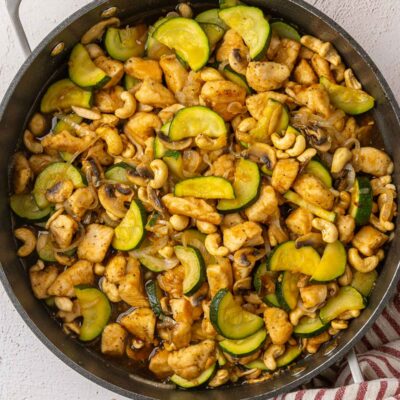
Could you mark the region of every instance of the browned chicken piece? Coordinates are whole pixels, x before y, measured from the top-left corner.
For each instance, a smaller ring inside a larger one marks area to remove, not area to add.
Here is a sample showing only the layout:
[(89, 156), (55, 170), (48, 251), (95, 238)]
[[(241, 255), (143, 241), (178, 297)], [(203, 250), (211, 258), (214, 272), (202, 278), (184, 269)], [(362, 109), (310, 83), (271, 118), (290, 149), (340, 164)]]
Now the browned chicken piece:
[(263, 92), (278, 89), (282, 87), (285, 81), (289, 78), (290, 74), (289, 68), (285, 65), (274, 62), (269, 62), (265, 61), (261, 62), (254, 61), (249, 63), (246, 74), (246, 77), (249, 85), (255, 90), (259, 92)]
[(13, 161), (13, 178), (14, 194), (20, 194), (25, 192), (27, 188), (29, 183), (33, 177), (33, 172), (27, 159), (22, 153), (18, 152), (19, 153), (14, 154)]
[(183, 293), (183, 281), (185, 276), (184, 271), (184, 266), (180, 265), (172, 269), (157, 275), (157, 280), (162, 290), (166, 292), (173, 298), (178, 298), (182, 297)]
[(289, 190), (296, 178), (298, 174), (300, 166), (299, 162), (292, 158), (282, 159), (278, 161), (273, 170), (272, 176), (271, 183), (274, 189), (278, 192), (282, 194)]
[(66, 201), (68, 207), (77, 219), (81, 219), (89, 208), (90, 208), (94, 201), (94, 197), (90, 189), (86, 188), (77, 188), (73, 193)]
[(259, 224), (249, 221), (245, 222), (234, 226), (235, 227), (225, 229), (223, 233), (223, 238), (224, 246), (228, 248), (230, 252), (234, 252), (242, 247), (247, 246), (256, 246), (264, 243), (264, 239), (262, 237), (262, 229)]
[(282, 38), (280, 44), (278, 51), (274, 59), (274, 62), (285, 65), (292, 71), (300, 52), (301, 46), (299, 42), (286, 38)]
[(191, 340), (191, 325), (193, 324), (192, 309), (192, 305), (187, 299), (183, 298), (177, 299), (171, 299), (169, 303), (172, 311), (173, 319), (177, 322), (174, 326), (171, 331), (171, 341), (175, 349), (179, 349), (185, 347), (189, 345)]
[(81, 137), (77, 137), (73, 135), (67, 131), (63, 131), (57, 134), (51, 134), (44, 137), (41, 143), (46, 150), (52, 150), (66, 152), (73, 154), (82, 152), (88, 148), (93, 141), (94, 137), (89, 135)]
[(278, 200), (274, 188), (271, 186), (264, 186), (261, 190), (260, 196), (256, 202), (245, 210), (245, 213), (249, 221), (267, 223), (270, 217), (276, 213), (278, 209)]
[(318, 78), (310, 64), (309, 64), (307, 60), (303, 59), (299, 62), (299, 63), (294, 70), (294, 80), (299, 84), (307, 86), (318, 83)]
[(49, 287), (53, 284), (56, 279), (58, 275), (58, 269), (54, 266), (48, 266), (44, 267), (44, 263), (41, 267), (38, 263), (30, 268), (29, 273), (30, 281), (33, 292), (36, 298), (41, 299), (45, 299), (49, 297), (48, 291)]
[(208, 283), (209, 284), (211, 297), (213, 297), (219, 290), (223, 288), (227, 288), (231, 291), (233, 284), (233, 278), (231, 262), (228, 258), (219, 258), (218, 264), (212, 264), (208, 265), (206, 270)]
[(67, 248), (71, 243), (74, 236), (78, 229), (78, 225), (76, 221), (72, 217), (68, 215), (61, 214), (50, 223), (49, 229), (51, 234), (57, 245), (60, 249)]
[(111, 356), (123, 356), (125, 351), (125, 344), (127, 336), (127, 332), (125, 330), (120, 324), (116, 323), (112, 323), (107, 325), (104, 329), (102, 333), (101, 342), (101, 353)]
[(164, 349), (158, 349), (156, 353), (151, 357), (149, 365), (149, 369), (158, 377), (161, 378), (166, 378), (174, 373), (172, 369), (169, 365), (168, 363), (168, 359), (170, 352)]
[(175, 104), (176, 100), (172, 92), (160, 83), (151, 79), (145, 79), (139, 89), (135, 94), (136, 99), (141, 103), (154, 107), (159, 108), (163, 108)]
[(312, 222), (313, 216), (311, 212), (301, 207), (300, 207), (290, 213), (285, 222), (290, 231), (291, 231), (297, 235), (304, 235), (312, 231)]
[(146, 307), (140, 307), (142, 308), (137, 308), (128, 314), (123, 316), (120, 321), (121, 325), (131, 333), (134, 337), (139, 339), (147, 343), (152, 343), (154, 340), (154, 336), (156, 321), (156, 317), (151, 309)]
[(189, 74), (177, 58), (175, 54), (170, 55), (165, 55), (160, 58), (160, 65), (164, 73), (166, 82), (169, 89), (175, 94), (183, 89), (187, 81)]
[(278, 345), (285, 344), (289, 339), (293, 331), (293, 327), (288, 318), (288, 314), (282, 309), (273, 307), (268, 307), (264, 312), (264, 320), (267, 330), (269, 333), (272, 343)]
[(162, 83), (162, 71), (159, 64), (156, 60), (145, 59), (138, 57), (132, 57), (125, 62), (124, 69), (127, 74), (139, 80), (150, 79)]
[(388, 240), (388, 236), (382, 233), (376, 229), (369, 225), (363, 227), (357, 232), (352, 241), (352, 244), (365, 256), (371, 256), (375, 254), (384, 243)]

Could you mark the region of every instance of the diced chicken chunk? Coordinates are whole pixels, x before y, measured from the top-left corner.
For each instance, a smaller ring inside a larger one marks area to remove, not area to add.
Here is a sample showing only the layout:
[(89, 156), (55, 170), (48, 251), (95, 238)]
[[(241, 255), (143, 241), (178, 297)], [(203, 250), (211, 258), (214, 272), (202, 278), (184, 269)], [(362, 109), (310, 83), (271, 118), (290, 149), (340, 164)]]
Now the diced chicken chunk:
[(158, 275), (157, 278), (159, 284), (162, 290), (166, 292), (173, 298), (178, 298), (182, 296), (183, 292), (183, 281), (185, 276), (184, 271), (184, 266), (180, 265), (170, 270), (168, 270), (163, 273)]
[(107, 263), (105, 273), (106, 280), (112, 283), (119, 283), (126, 273), (126, 267), (127, 261), (126, 259), (123, 255), (119, 254), (115, 256)]
[(30, 181), (33, 176), (33, 172), (32, 171), (29, 163), (25, 156), (19, 152), (14, 155), (13, 160), (13, 180), (14, 190), (15, 194), (19, 194), (23, 193), (26, 189)]
[(61, 151), (67, 152), (72, 154), (84, 151), (89, 146), (93, 139), (93, 136), (87, 135), (88, 136), (78, 137), (74, 136), (70, 133), (65, 130), (57, 134), (46, 135), (41, 142), (42, 145), (46, 150)]
[(165, 55), (161, 57), (160, 61), (160, 65), (164, 73), (166, 82), (169, 89), (174, 93), (176, 93), (182, 90), (188, 78), (188, 72), (183, 66), (177, 58), (173, 53), (172, 55)]
[(169, 304), (173, 315), (173, 318), (176, 322), (175, 326), (172, 328), (171, 337), (171, 341), (175, 349), (179, 349), (185, 347), (189, 345), (191, 340), (191, 326), (193, 322), (192, 309), (192, 305), (188, 300), (184, 298), (178, 299), (171, 299)]
[(121, 318), (120, 322), (123, 327), (129, 331), (132, 335), (141, 340), (147, 343), (152, 343), (154, 339), (154, 335), (156, 322), (156, 317), (152, 310), (146, 307), (136, 308), (130, 313)]
[(228, 258), (220, 258), (218, 264), (213, 264), (207, 265), (207, 271), (206, 269), (208, 283), (209, 285), (211, 297), (213, 297), (219, 290), (223, 288), (227, 288), (231, 290), (233, 286), (233, 278), (232, 267), (230, 262)]
[(280, 43), (278, 51), (274, 59), (274, 62), (285, 65), (292, 71), (293, 69), (301, 49), (301, 44), (298, 42), (287, 38), (283, 38)]
[(388, 236), (382, 233), (376, 229), (368, 225), (363, 227), (357, 232), (352, 241), (352, 243), (362, 254), (366, 256), (370, 256), (374, 255), (383, 244), (388, 240)]
[(284, 82), (289, 78), (290, 74), (289, 68), (285, 65), (273, 62), (269, 62), (265, 61), (259, 62), (254, 61), (249, 63), (246, 73), (246, 77), (249, 84), (253, 89), (259, 92), (263, 92), (278, 89), (282, 87)]
[(300, 167), (299, 162), (294, 159), (290, 158), (288, 159), (282, 159), (278, 161), (273, 170), (271, 181), (271, 183), (275, 190), (282, 194), (289, 190), (296, 178)]
[(312, 224), (313, 216), (311, 212), (301, 207), (299, 207), (290, 213), (285, 222), (290, 231), (298, 235), (304, 235), (312, 231)]
[(36, 298), (41, 299), (45, 299), (49, 297), (48, 290), (57, 278), (58, 274), (58, 269), (54, 266), (48, 266), (43, 269), (38, 268), (36, 264), (30, 268), (29, 273), (30, 281), (33, 292)]
[(261, 191), (260, 196), (256, 202), (245, 210), (245, 213), (249, 221), (266, 223), (270, 217), (276, 213), (278, 209), (278, 200), (275, 192), (272, 186), (264, 186)]
[(142, 84), (139, 89), (135, 94), (136, 99), (141, 103), (154, 107), (159, 108), (163, 108), (175, 104), (176, 100), (172, 92), (160, 83), (156, 81), (150, 79), (146, 79)]
[(271, 340), (273, 344), (281, 345), (286, 343), (289, 339), (293, 331), (293, 327), (288, 318), (288, 314), (283, 310), (279, 308), (274, 307), (270, 307), (265, 310), (264, 315), (264, 320), (267, 330), (269, 333)]
[(116, 323), (111, 323), (105, 327), (102, 333), (101, 344), (101, 353), (112, 356), (123, 356), (125, 351), (125, 344), (127, 336), (127, 332), (125, 330), (120, 324)]
[(264, 116), (264, 112), (266, 108), (269, 99), (275, 100), (283, 104), (292, 102), (292, 100), (285, 94), (272, 91), (268, 91), (249, 96), (246, 99), (246, 106), (251, 116), (258, 120), (260, 120)]
[(76, 221), (72, 217), (68, 215), (61, 214), (50, 223), (49, 230), (58, 246), (60, 249), (66, 248), (71, 244), (73, 237), (78, 229), (78, 225)]
[(150, 358), (149, 368), (157, 377), (161, 378), (165, 378), (173, 374), (173, 369), (169, 366), (168, 361), (169, 356), (170, 352), (165, 349), (160, 349)]
[(216, 53), (216, 58), (218, 62), (225, 62), (229, 61), (229, 57), (234, 49), (238, 49), (239, 52), (244, 54), (248, 52), (248, 49), (244, 43), (241, 37), (237, 32), (230, 28), (224, 35), (223, 40)]
[(255, 246), (263, 244), (264, 240), (262, 236), (262, 229), (259, 224), (251, 221), (249, 221), (236, 225), (231, 228), (225, 229), (223, 233), (223, 238), (224, 246), (228, 248), (230, 252), (234, 252), (244, 246)]
[(303, 88), (296, 93), (296, 99), (301, 103), (305, 105), (314, 113), (320, 114), (324, 117), (328, 118), (331, 113), (332, 108), (330, 104), (330, 100), (327, 92), (320, 84), (315, 84), (310, 86), (305, 89)]
[(132, 57), (126, 61), (124, 67), (125, 72), (129, 75), (139, 80), (150, 79), (158, 82), (162, 82), (162, 71), (158, 62), (154, 60), (149, 60), (138, 57)]
[(393, 173), (393, 163), (389, 156), (383, 151), (372, 147), (360, 147), (362, 148), (353, 150), (353, 164), (356, 170), (369, 174), (380, 177), (389, 174)]
[(76, 218), (81, 219), (89, 208), (94, 202), (94, 197), (91, 191), (87, 188), (77, 188), (73, 193), (67, 200), (67, 204), (69, 208), (72, 212)]
[(297, 83), (307, 86), (318, 83), (318, 78), (308, 61), (304, 59), (302, 59), (297, 66), (294, 71), (294, 78)]

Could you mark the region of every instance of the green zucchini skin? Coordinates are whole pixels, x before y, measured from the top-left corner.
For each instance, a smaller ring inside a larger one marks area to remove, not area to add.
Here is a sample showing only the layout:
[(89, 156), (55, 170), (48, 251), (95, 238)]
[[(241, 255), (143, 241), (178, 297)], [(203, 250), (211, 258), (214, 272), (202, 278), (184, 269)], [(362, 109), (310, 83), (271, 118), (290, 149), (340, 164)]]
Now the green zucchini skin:
[(199, 387), (205, 385), (213, 376), (216, 371), (216, 366), (217, 362), (203, 372), (198, 378), (192, 380), (188, 380), (179, 376), (175, 373), (170, 379), (171, 381), (180, 387), (184, 389), (190, 389), (195, 387)]
[(282, 272), (281, 279), (277, 279), (276, 290), (276, 296), (279, 303), (281, 307), (285, 310), (289, 312), (296, 308), (299, 295), (299, 289), (297, 286), (297, 284), (299, 277), (297, 273), (293, 273), (289, 271)]
[(267, 333), (265, 329), (261, 329), (245, 339), (235, 340), (226, 339), (218, 343), (219, 345), (224, 352), (229, 354), (235, 357), (244, 357), (250, 355), (254, 353), (262, 347), (267, 337)]
[(330, 323), (323, 323), (319, 317), (314, 318), (304, 317), (300, 321), (298, 325), (294, 327), (293, 334), (294, 336), (302, 338), (308, 338), (316, 336), (330, 328)]
[(369, 178), (365, 176), (357, 176), (353, 189), (351, 202), (350, 209), (350, 215), (354, 218), (357, 225), (360, 226), (367, 224), (369, 221), (370, 216), (372, 212), (373, 200), (373, 194), (372, 189)]
[(286, 38), (300, 42), (301, 37), (297, 30), (292, 26), (289, 24), (285, 22), (281, 21), (278, 20), (271, 23), (271, 29), (277, 33), (280, 37), (281, 38)]
[(378, 277), (378, 272), (375, 270), (365, 273), (363, 273), (358, 271), (354, 271), (352, 280), (351, 285), (353, 287), (361, 293), (364, 297), (368, 297), (371, 293), (374, 287), (376, 281)]
[(32, 221), (36, 221), (38, 222), (47, 219), (52, 210), (52, 207), (39, 208), (32, 194), (15, 194), (10, 197), (10, 206), (12, 210), (18, 217)]
[(144, 46), (141, 42), (139, 45), (138, 42), (145, 32), (145, 28), (142, 24), (137, 26), (124, 29), (120, 29), (112, 27), (108, 28), (105, 35), (104, 42), (105, 47), (108, 53), (112, 58), (123, 62), (134, 56), (139, 57), (143, 56), (144, 52)]
[(131, 183), (128, 178), (127, 176), (129, 171), (134, 171), (135, 169), (134, 167), (124, 162), (121, 162), (114, 164), (107, 168), (105, 172), (105, 178), (119, 183), (127, 185), (131, 185)]
[(174, 192), (175, 196), (181, 197), (190, 196), (198, 198), (211, 199), (235, 199), (235, 193), (231, 183), (225, 178), (214, 176), (198, 176), (200, 177), (189, 178), (181, 181), (175, 185)]
[(161, 291), (156, 281), (152, 280), (150, 280), (145, 283), (145, 290), (149, 300), (150, 306), (155, 315), (159, 318), (163, 317), (164, 315), (160, 302), (159, 298), (161, 293)]
[(321, 180), (325, 185), (328, 189), (332, 187), (332, 178), (328, 170), (324, 167), (322, 163), (316, 160), (311, 160), (308, 164), (305, 170), (307, 172), (315, 176)]

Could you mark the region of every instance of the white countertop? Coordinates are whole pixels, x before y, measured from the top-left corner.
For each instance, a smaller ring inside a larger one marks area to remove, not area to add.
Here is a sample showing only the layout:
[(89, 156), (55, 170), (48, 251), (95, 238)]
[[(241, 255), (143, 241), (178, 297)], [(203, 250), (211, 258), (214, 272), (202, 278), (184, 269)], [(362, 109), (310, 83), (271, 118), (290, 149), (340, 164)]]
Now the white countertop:
[[(103, 400), (121, 400), (126, 399), (94, 384), (69, 368), (41, 344), (20, 318), (0, 284), (0, 399), (9, 400), (86, 400), (90, 399)], [(334, 19), (358, 41), (370, 55), (384, 75), (399, 101), (400, 101), (400, 19), (400, 0), (306, 0)], [(88, 0), (23, 0), (21, 11), (23, 23), (25, 24), (31, 46), (35, 47), (45, 36), (52, 29), (70, 14), (89, 2)], [(0, 99), (4, 95), (11, 80), (24, 59), (5, 9), (4, 0), (0, 0), (0, 78)]]

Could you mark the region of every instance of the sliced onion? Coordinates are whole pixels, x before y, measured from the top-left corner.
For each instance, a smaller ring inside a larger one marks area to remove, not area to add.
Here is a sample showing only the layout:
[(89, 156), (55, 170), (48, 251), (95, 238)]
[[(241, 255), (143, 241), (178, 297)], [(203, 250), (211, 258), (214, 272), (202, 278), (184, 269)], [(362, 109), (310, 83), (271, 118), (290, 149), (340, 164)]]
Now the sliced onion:
[[(175, 267), (179, 264), (179, 260), (175, 257), (166, 259), (167, 258), (163, 258), (151, 255), (143, 255), (139, 257), (148, 261), (148, 262), (157, 267), (157, 270), (162, 271), (166, 271), (174, 268)], [(131, 252), (130, 255), (132, 255)]]
[(143, 247), (140, 248), (136, 250), (130, 251), (129, 254), (133, 257), (137, 258), (141, 257), (145, 255), (150, 255), (155, 254), (160, 250), (164, 248), (168, 243), (169, 239), (168, 236), (162, 236), (153, 241), (150, 245)]
[(188, 138), (180, 141), (168, 141), (162, 138), (161, 135), (158, 135), (158, 137), (162, 144), (167, 148), (171, 150), (183, 150), (191, 146), (192, 144), (192, 138)]

